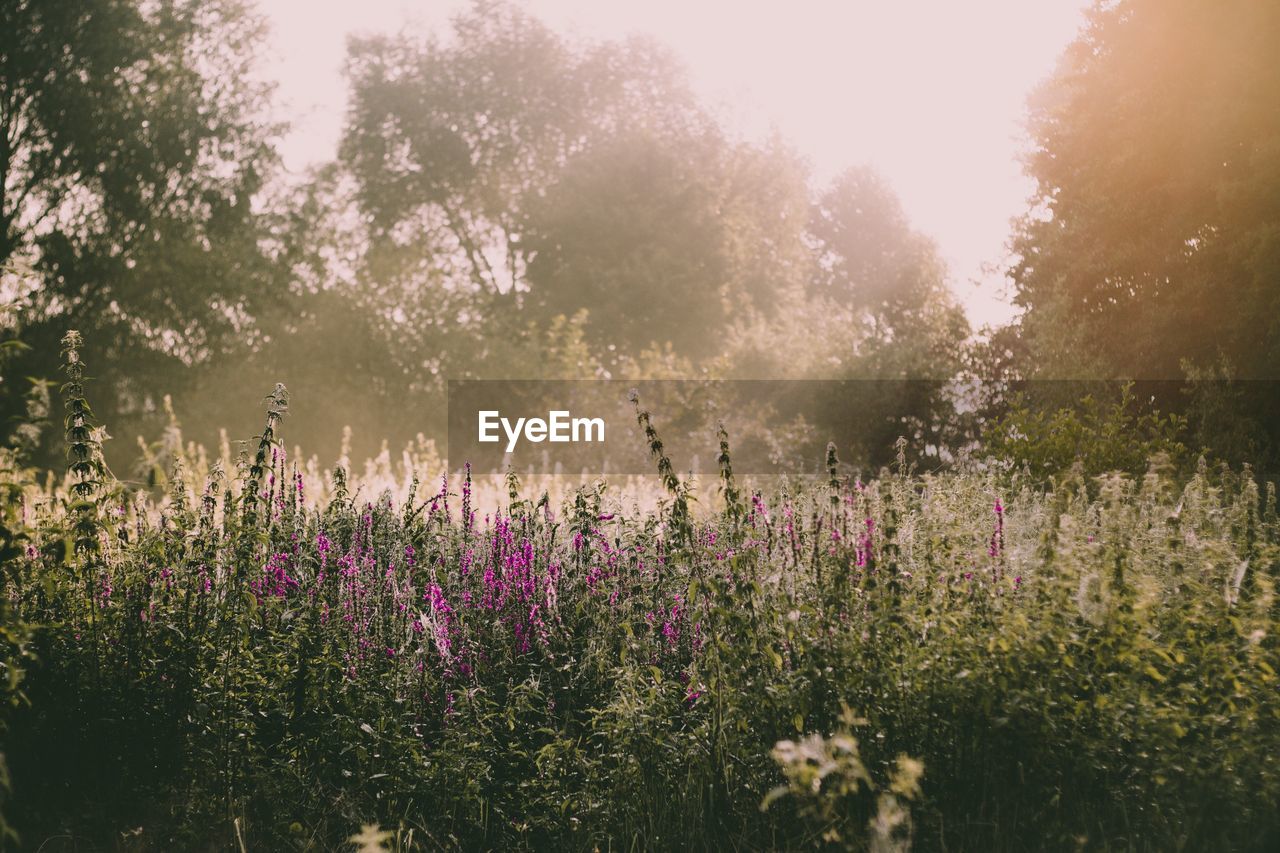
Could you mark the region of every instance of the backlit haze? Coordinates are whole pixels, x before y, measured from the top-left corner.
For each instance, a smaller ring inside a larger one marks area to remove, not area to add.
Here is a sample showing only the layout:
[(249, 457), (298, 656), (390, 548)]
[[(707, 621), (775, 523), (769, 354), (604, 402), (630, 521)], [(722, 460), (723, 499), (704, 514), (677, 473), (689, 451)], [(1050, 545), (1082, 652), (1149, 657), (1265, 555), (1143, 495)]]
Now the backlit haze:
[[(952, 284), (976, 326), (1007, 321), (1012, 315), (998, 276), (987, 268), (1001, 260), (1011, 218), (1023, 212), (1031, 184), (1022, 176), (1019, 156), (1026, 146), (1022, 124), (1027, 93), (1048, 74), (1079, 26), (1086, 0), (1009, 0), (866, 2), (732, 2), (728, 0), (649, 0), (642, 4), (593, 0), (531, 0), (526, 8), (557, 30), (593, 39), (644, 33), (671, 47), (687, 66), (694, 85), (728, 128), (753, 137), (776, 131), (810, 161), (816, 180), (824, 181), (850, 165), (871, 164), (892, 183), (916, 227), (934, 238), (949, 264)], [(267, 68), (294, 128), (282, 147), (287, 165), (295, 170), (334, 157), (345, 111), (346, 87), (341, 72), (348, 34), (443, 28), (466, 0), (260, 0), (272, 26)]]

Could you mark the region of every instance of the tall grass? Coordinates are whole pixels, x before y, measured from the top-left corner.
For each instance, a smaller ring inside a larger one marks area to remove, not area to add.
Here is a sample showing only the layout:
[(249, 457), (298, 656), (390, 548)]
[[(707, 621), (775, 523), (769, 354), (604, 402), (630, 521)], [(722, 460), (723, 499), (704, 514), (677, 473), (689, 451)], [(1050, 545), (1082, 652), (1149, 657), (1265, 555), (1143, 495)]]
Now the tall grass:
[(419, 471), (397, 491), (370, 488), (344, 464), (322, 476), (290, 461), (280, 442), (288, 402), (281, 388), (268, 397), (265, 429), (239, 462), (208, 462), (178, 440), (159, 500), (125, 488), (93, 464), (82, 381), (67, 387), (71, 491), (26, 480), (17, 491), (26, 538), (5, 572), (5, 599), (18, 618), (39, 625), (28, 707), (13, 715), (7, 746), (15, 790), (8, 815), (30, 846), (58, 833), (133, 849), (345, 849), (352, 834), (387, 840), (372, 821), (427, 849), (803, 848), (996, 850), (1053, 849), (1265, 849), (1278, 839), (1280, 700), (1277, 695), (1276, 584), (1280, 537), (1274, 493), (1243, 472), (1205, 466), (1183, 483), (1155, 466), (1144, 478), (1066, 476), (1049, 486), (990, 469), (917, 474), (901, 464), (863, 481), (828, 453), (826, 478), (744, 491), (732, 474), (731, 437), (720, 435), (720, 483), (701, 501), (677, 474), (642, 408), (667, 498), (645, 511), (606, 488), (581, 487), (559, 499), (523, 488), (516, 477), (481, 495), (468, 472)]

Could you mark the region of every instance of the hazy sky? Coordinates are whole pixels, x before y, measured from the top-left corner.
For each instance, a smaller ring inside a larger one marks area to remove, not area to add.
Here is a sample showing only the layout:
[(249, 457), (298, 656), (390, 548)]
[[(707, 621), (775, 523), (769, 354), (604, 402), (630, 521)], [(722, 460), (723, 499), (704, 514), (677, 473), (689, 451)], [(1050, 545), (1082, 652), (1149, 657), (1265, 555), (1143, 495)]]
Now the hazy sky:
[[(1000, 261), (1011, 218), (1022, 211), (1031, 186), (1020, 173), (1025, 95), (1052, 70), (1058, 55), (1074, 35), (1088, 0), (876, 0), (790, 0), (786, 2), (727, 0), (527, 0), (527, 9), (557, 29), (593, 38), (644, 32), (671, 46), (686, 63), (695, 86), (730, 126), (752, 135), (776, 129), (811, 162), (816, 177), (824, 180), (850, 165), (872, 164), (893, 184), (916, 227), (935, 238), (950, 266), (953, 284), (976, 324), (1009, 318), (998, 281), (983, 273), (983, 265)], [(295, 126), (285, 145), (286, 164), (295, 169), (333, 156), (344, 114), (346, 89), (340, 72), (348, 33), (445, 27), (450, 16), (468, 4), (461, 0), (260, 0), (273, 26), (268, 66)]]

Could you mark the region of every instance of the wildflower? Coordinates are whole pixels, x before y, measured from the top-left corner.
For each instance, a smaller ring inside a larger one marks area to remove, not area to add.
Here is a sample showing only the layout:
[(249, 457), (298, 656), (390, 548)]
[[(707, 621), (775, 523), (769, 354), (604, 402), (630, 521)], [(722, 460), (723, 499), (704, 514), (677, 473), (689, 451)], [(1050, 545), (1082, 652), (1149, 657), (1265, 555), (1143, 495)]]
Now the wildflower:
[(250, 583), (250, 587), (260, 599), (267, 597), (284, 598), (291, 590), (300, 588), (299, 582), (289, 574), (289, 565), (293, 556), (286, 552), (280, 552), (272, 555), (262, 569), (263, 578)]
[(679, 630), (673, 622), (669, 620), (664, 622), (661, 633), (669, 646), (673, 646), (678, 642), (679, 636)]
[(473, 520), (473, 513), (471, 509), (472, 482), (471, 469), (471, 465), (469, 461), (464, 465), (465, 470), (465, 474), (462, 486), (462, 520), (464, 531), (468, 533), (471, 531)]
[(998, 558), (1003, 554), (1004, 542), (1004, 509), (1000, 499), (997, 496), (994, 506), (994, 512), (996, 516), (996, 524), (989, 542), (988, 554), (993, 558)]
[(752, 495), (752, 507), (748, 515), (748, 522), (750, 526), (755, 527), (755, 520), (758, 516), (767, 525), (769, 521), (769, 516), (761, 494), (757, 492)]
[(857, 568), (866, 568), (871, 564), (874, 528), (874, 520), (870, 517), (866, 517), (864, 521), (864, 530), (855, 549), (855, 560)]
[(432, 637), (438, 653), (446, 663), (452, 661), (452, 639), (451, 632), (453, 612), (438, 584), (431, 583), (422, 597), (430, 604), (430, 613), (420, 613), (419, 620), (423, 625), (432, 627)]

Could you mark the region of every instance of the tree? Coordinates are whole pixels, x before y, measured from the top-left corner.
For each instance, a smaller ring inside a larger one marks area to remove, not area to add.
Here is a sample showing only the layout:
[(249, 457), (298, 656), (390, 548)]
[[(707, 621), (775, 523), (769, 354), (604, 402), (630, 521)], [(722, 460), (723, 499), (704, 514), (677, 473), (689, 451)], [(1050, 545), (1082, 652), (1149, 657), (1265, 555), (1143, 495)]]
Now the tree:
[(913, 230), (893, 190), (872, 169), (853, 168), (839, 175), (813, 205), (809, 229), (818, 261), (810, 291), (865, 331), (858, 348), (856, 375), (889, 378), (953, 378), (960, 366), (962, 346), (970, 328), (947, 283), (945, 267), (931, 239)]
[[(439, 396), (443, 379), (495, 376), (559, 375), (688, 375), (738, 377), (951, 377), (968, 330), (932, 243), (912, 230), (891, 192), (870, 171), (851, 171), (815, 202), (803, 160), (776, 139), (752, 143), (732, 138), (691, 95), (685, 75), (667, 54), (645, 41), (572, 43), (509, 3), (479, 1), (454, 20), (451, 37), (383, 37), (352, 41), (348, 70), (353, 101), (338, 164), (350, 183), (359, 254), (352, 291), (375, 314), (413, 392)], [(932, 434), (929, 407), (940, 399), (932, 386), (908, 401), (915, 432)], [(587, 352), (579, 359), (547, 361), (547, 342), (567, 337)]]
[(724, 352), (724, 338), (733, 323), (786, 310), (804, 295), (797, 290), (808, 259), (803, 241), (807, 191), (804, 172), (786, 149), (763, 151), (726, 142), (719, 133), (673, 140), (630, 132), (600, 141), (569, 161), (560, 176), (531, 211), (529, 242), (536, 255), (529, 269), (530, 290), (538, 310), (550, 317), (586, 309), (588, 338), (601, 350), (611, 347), (623, 356), (670, 343), (676, 353), (703, 363)]
[(1023, 219), (1013, 245), (1018, 258), (1011, 272), (1018, 304), (1025, 309), (1021, 327), (1032, 357), (1027, 372), (1041, 377), (1122, 377), (1168, 379), (1184, 376), (1184, 365), (1208, 369), (1224, 359), (1238, 376), (1276, 378), (1280, 373), (1280, 158), (1280, 4), (1248, 0), (1122, 0), (1097, 4), (1055, 73), (1032, 101), (1031, 132), (1035, 143), (1026, 167), (1037, 183), (1032, 214)]
[(952, 438), (954, 415), (949, 383), (962, 369), (969, 326), (946, 281), (946, 269), (932, 241), (912, 228), (894, 193), (874, 171), (860, 167), (843, 172), (813, 199), (803, 234), (808, 259), (802, 270), (803, 288), (788, 299), (778, 311), (735, 328), (728, 345), (726, 373), (738, 377), (842, 380), (828, 384), (797, 383), (778, 394), (778, 410), (812, 412), (820, 441), (836, 439), (843, 458), (876, 464), (893, 459), (895, 439), (907, 435), (913, 449), (931, 453)]
[(0, 263), (22, 261), (32, 272), (30, 277), (4, 276), (5, 297), (17, 300), (34, 359), (22, 365), (27, 372), (48, 373), (63, 329), (74, 326), (85, 333), (97, 363), (129, 363), (128, 384), (114, 383), (128, 397), (116, 406), (142, 406), (157, 373), (177, 364), (191, 365), (253, 339), (253, 319), (285, 289), (280, 275), (287, 257), (282, 228), (255, 209), (276, 159), (273, 147), (276, 128), (264, 115), (268, 91), (244, 74), (261, 34), (261, 25), (242, 0), (65, 0), (0, 0)]
[[(390, 314), (443, 316), (449, 327), (485, 325), (487, 339), (495, 323), (546, 329), (559, 317), (582, 317), (583, 332), (597, 352), (635, 357), (648, 346), (674, 344), (683, 355), (709, 357), (735, 313), (774, 307), (783, 280), (803, 264), (804, 176), (794, 157), (778, 146), (766, 151), (731, 143), (693, 97), (682, 72), (666, 53), (645, 40), (591, 44), (571, 43), (508, 3), (478, 2), (454, 21), (452, 39), (379, 38), (353, 41), (349, 66), (353, 108), (341, 151), (369, 237), (361, 274), (395, 302)], [(455, 365), (474, 375), (474, 358)]]

